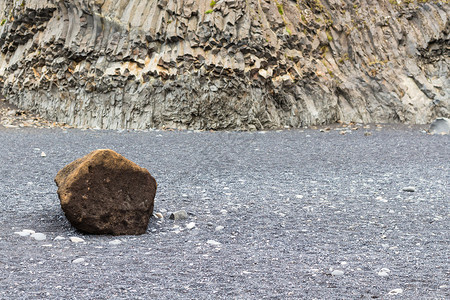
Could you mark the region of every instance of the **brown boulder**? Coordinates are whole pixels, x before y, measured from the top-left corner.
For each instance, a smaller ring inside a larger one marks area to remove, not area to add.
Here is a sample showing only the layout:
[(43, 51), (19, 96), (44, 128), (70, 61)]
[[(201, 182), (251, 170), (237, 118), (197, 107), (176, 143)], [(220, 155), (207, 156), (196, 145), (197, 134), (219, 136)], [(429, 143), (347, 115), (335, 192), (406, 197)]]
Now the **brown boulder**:
[(73, 226), (80, 230), (88, 233), (121, 235), (134, 234), (142, 234), (146, 232), (150, 216), (152, 216), (157, 185), (155, 180), (146, 169), (141, 167), (113, 151), (106, 149), (100, 149), (92, 152), (84, 157), (74, 161), (59, 171), (55, 179), (58, 189), (58, 194), (62, 208), (67, 218)]

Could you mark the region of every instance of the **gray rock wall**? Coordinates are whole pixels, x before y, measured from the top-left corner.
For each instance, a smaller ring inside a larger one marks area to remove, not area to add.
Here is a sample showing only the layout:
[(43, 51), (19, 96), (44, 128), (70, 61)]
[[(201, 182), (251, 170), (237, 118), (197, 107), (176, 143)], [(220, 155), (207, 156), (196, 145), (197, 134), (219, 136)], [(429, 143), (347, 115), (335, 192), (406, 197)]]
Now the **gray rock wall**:
[(75, 0), (67, 1), (45, 0), (0, 0), (0, 89), (10, 102), (51, 119), (80, 127), (87, 126), (112, 129), (125, 128), (141, 129), (159, 127), (201, 129), (266, 129), (330, 123), (337, 121), (427, 123), (434, 117), (450, 117), (450, 81), (449, 77), (450, 47), (450, 1), (342, 0), (220, 0), (216, 1), (196, 0)]

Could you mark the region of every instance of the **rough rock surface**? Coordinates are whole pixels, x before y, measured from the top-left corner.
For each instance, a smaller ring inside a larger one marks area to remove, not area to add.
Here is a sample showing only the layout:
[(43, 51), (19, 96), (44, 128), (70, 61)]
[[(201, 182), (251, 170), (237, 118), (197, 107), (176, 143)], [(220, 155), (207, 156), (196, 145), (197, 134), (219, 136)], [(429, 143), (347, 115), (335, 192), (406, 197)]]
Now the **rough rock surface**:
[(83, 0), (63, 1), (41, 0), (12, 1), (0, 0), (0, 89), (10, 102), (24, 109), (33, 109), (44, 117), (79, 127), (87, 126), (103, 128), (132, 128), (139, 129), (157, 127), (201, 129), (265, 129), (285, 126), (294, 127), (343, 121), (428, 123), (436, 117), (450, 117), (449, 45), (450, 41), (450, 7), (447, 0), (428, 1), (362, 0), (308, 0), (302, 1), (280, 0), (221, 0), (217, 1), (197, 0), (120, 0)]
[(431, 123), (429, 130), (430, 133), (435, 134), (450, 134), (450, 119), (446, 118), (438, 118)]
[(156, 181), (146, 169), (142, 168), (113, 151), (105, 149), (94, 151), (84, 157), (73, 162), (59, 171), (55, 179), (62, 208), (70, 223), (78, 229), (87, 233), (120, 235), (129, 234), (142, 234), (146, 232), (150, 216), (152, 215), (156, 190)]

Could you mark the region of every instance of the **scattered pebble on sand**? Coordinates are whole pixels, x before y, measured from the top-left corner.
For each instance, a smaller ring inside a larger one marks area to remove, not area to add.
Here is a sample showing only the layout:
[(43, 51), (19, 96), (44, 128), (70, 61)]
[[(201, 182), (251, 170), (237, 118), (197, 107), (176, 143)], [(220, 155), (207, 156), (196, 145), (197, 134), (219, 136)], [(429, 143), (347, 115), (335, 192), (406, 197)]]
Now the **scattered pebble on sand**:
[(118, 245), (122, 244), (122, 241), (117, 239), (116, 240), (110, 241), (109, 244), (112, 245)]
[(78, 258), (74, 260), (71, 262), (74, 264), (84, 263), (85, 261), (85, 259), (83, 258)]
[(197, 225), (193, 222), (189, 223), (186, 225), (187, 230), (188, 229), (192, 229)]
[(24, 231), (20, 232), (13, 232), (16, 234), (23, 237), (25, 236), (29, 236), (31, 234), (27, 232), (22, 232)]
[(84, 241), (84, 239), (77, 237), (70, 237), (70, 240), (75, 243), (85, 242)]
[(379, 276), (384, 277), (388, 277), (390, 272), (392, 272), (387, 268), (383, 268), (376, 274)]
[(176, 220), (180, 220), (187, 219), (188, 217), (188, 215), (186, 211), (185, 210), (181, 210), (179, 211), (174, 212), (170, 215), (170, 219)]
[(46, 235), (42, 233), (35, 233), (31, 235), (31, 237), (38, 241), (41, 241), (46, 239)]
[(403, 293), (403, 289), (399, 288), (395, 289), (394, 289), (388, 292), (390, 293), (387, 294), (391, 295), (395, 295)]
[(214, 246), (220, 246), (221, 244), (220, 242), (213, 240), (209, 240), (208, 239), (207, 244)]
[(344, 275), (344, 271), (340, 270), (333, 270), (331, 274), (333, 276), (340, 276)]
[(411, 186), (406, 186), (408, 187), (404, 187), (402, 190), (405, 192), (414, 192), (416, 191), (415, 187)]

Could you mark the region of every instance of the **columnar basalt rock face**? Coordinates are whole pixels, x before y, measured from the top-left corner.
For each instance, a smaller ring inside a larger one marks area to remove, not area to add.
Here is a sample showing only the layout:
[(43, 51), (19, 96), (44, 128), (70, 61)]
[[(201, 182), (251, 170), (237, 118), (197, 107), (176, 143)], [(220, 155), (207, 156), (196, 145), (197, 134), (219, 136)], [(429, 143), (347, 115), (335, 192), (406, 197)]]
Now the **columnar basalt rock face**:
[(70, 1), (40, 0), (9, 1), (0, 0), (0, 89), (9, 101), (23, 108), (33, 110), (50, 119), (81, 127), (144, 129), (158, 127), (201, 129), (267, 129), (287, 126), (292, 127), (341, 121), (425, 123), (436, 117), (449, 117), (450, 81), (449, 77), (450, 47), (450, 6), (448, 1), (334, 0), (220, 0), (216, 1), (202, 0), (74, 0)]

